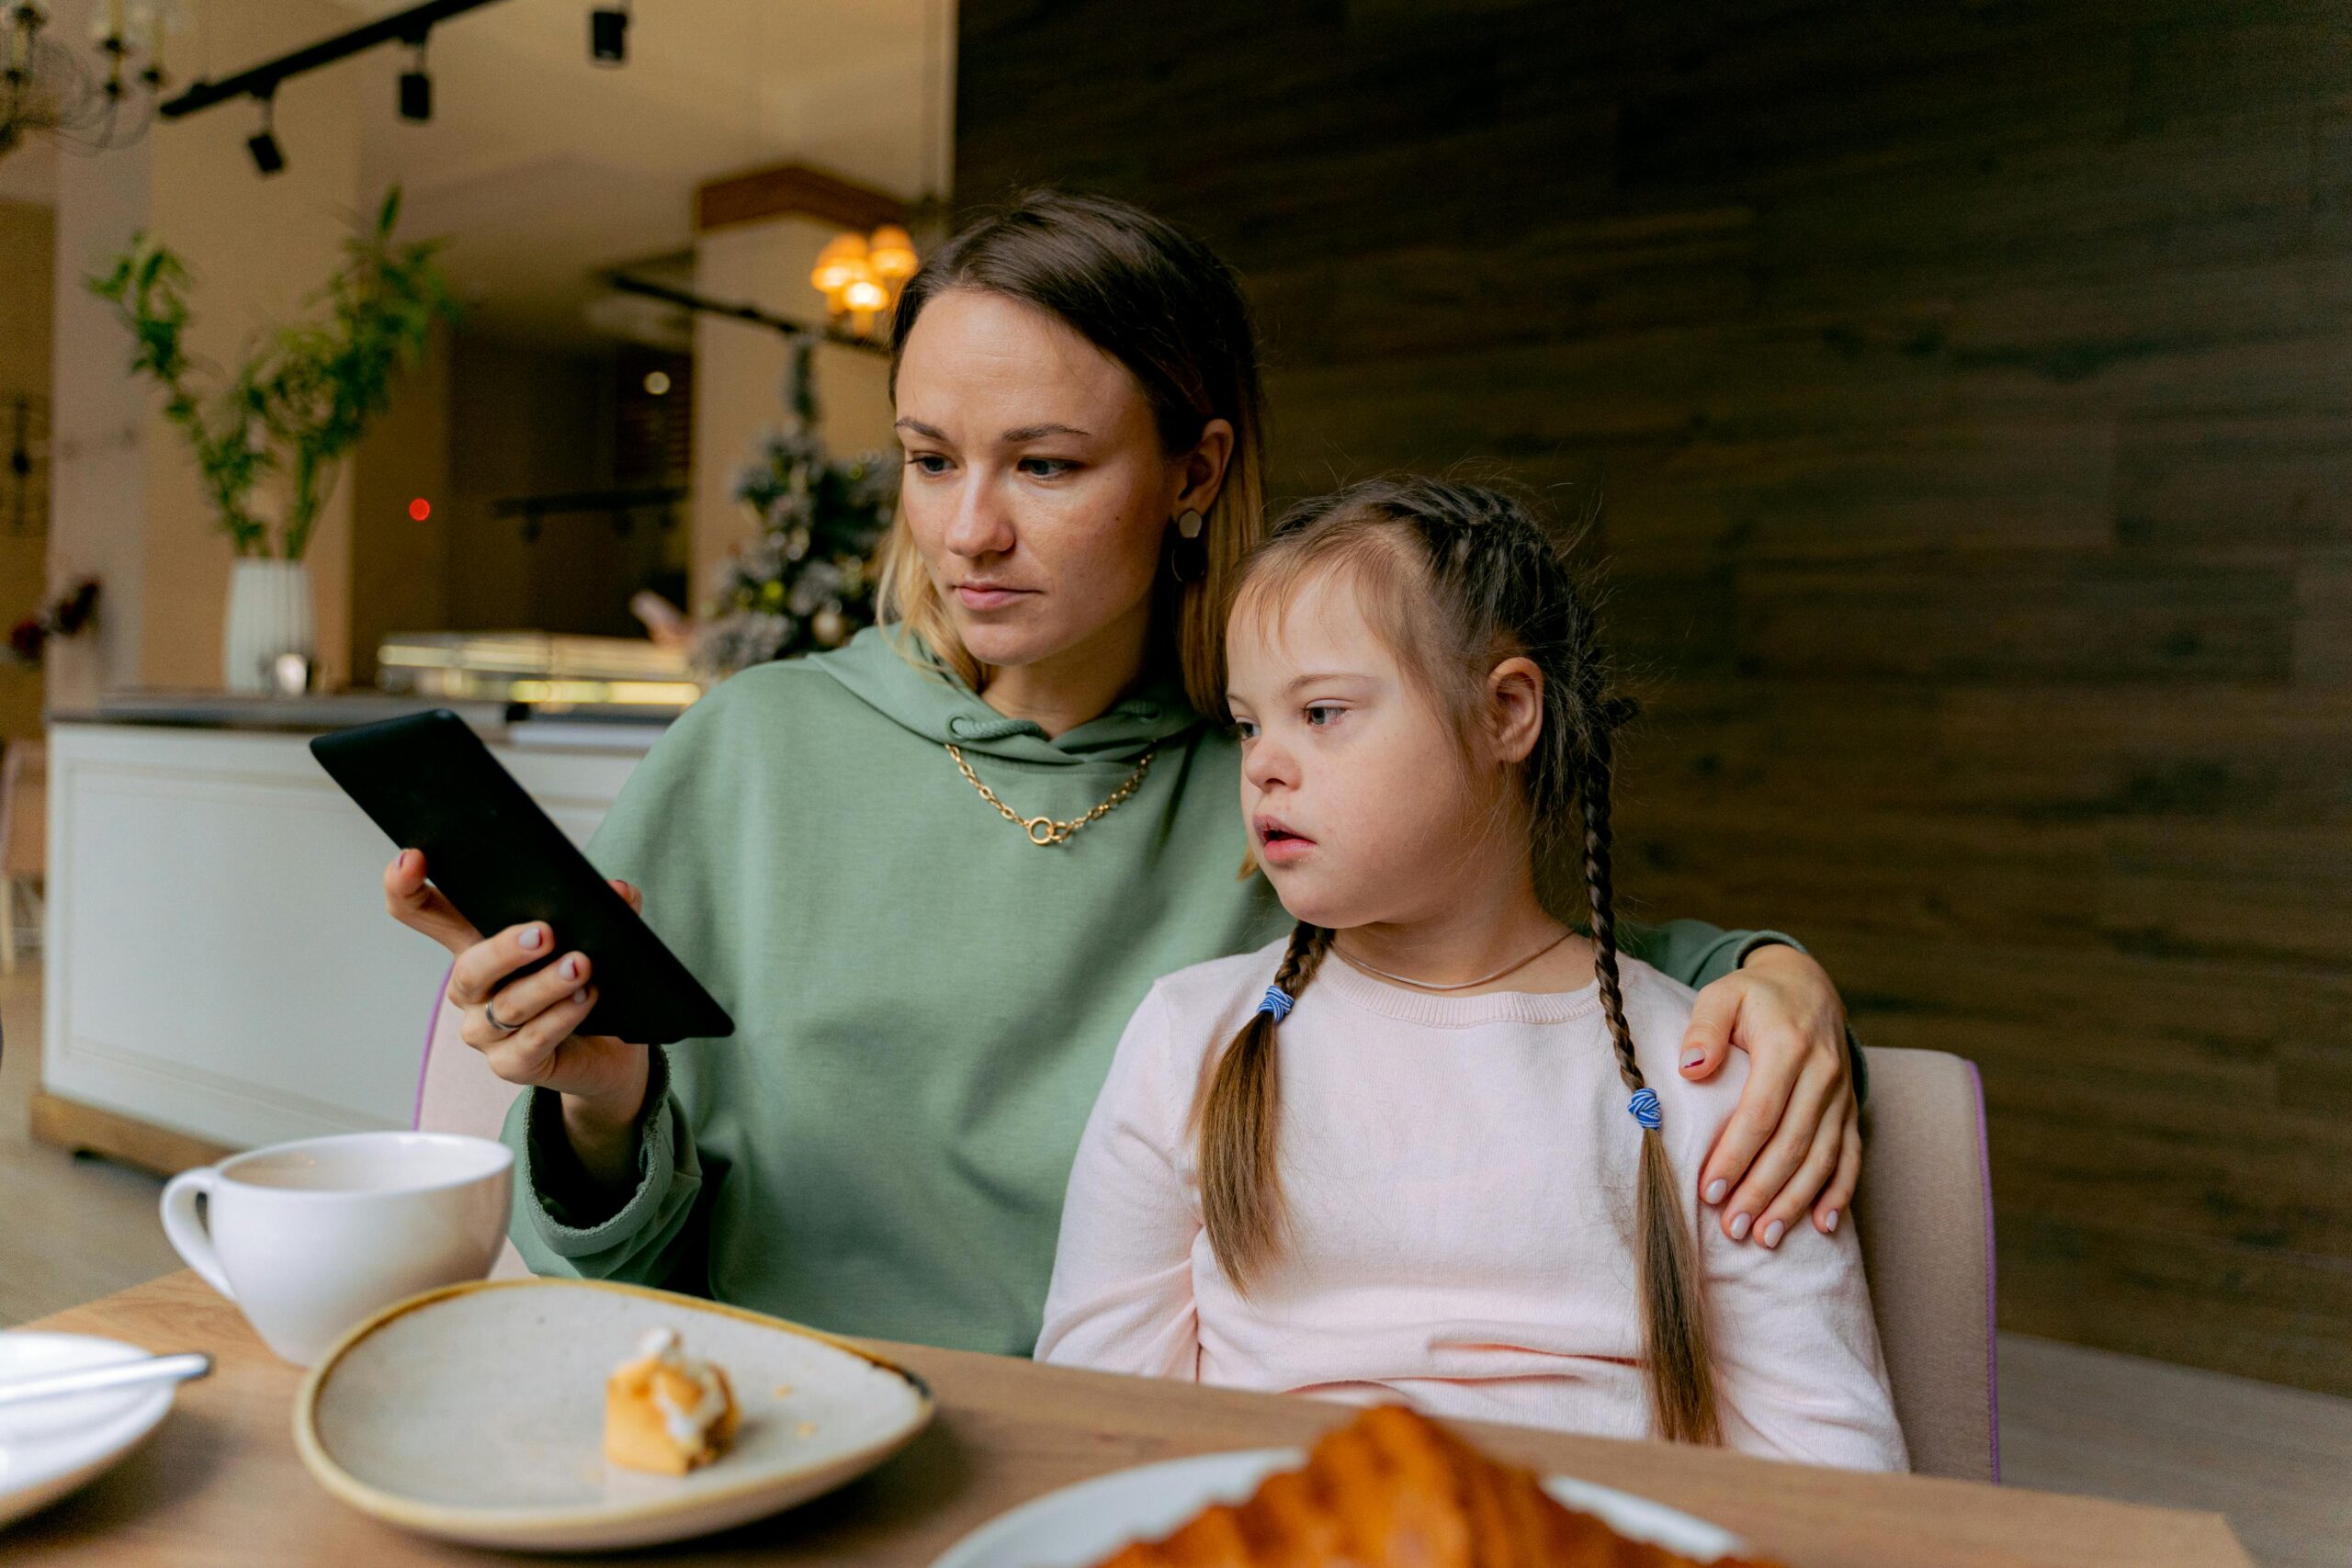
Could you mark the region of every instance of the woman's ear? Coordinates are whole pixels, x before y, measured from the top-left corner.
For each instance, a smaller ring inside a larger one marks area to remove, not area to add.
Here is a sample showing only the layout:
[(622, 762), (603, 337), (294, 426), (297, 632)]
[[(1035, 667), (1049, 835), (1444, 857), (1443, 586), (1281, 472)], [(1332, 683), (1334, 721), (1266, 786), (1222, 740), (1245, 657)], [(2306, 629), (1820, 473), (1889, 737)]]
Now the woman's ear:
[(1537, 666), (1526, 657), (1515, 656), (1498, 663), (1487, 679), (1488, 720), (1498, 762), (1510, 766), (1523, 761), (1533, 750), (1540, 736), (1544, 715), (1543, 676)]
[(1183, 483), (1171, 506), (1171, 516), (1191, 510), (1206, 513), (1216, 500), (1233, 452), (1236, 433), (1229, 422), (1217, 417), (1207, 422), (1194, 448), (1177, 460), (1176, 467)]

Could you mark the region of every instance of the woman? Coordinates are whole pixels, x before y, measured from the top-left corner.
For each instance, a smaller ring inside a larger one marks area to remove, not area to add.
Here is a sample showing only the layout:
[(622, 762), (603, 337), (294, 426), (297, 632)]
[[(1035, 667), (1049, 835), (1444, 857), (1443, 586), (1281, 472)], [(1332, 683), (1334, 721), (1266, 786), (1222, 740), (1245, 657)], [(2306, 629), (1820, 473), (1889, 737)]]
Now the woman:
[[(1238, 748), (1215, 715), (1224, 688), (1221, 613), (1229, 581), (1262, 527), (1261, 412), (1254, 338), (1238, 284), (1205, 247), (1121, 203), (1046, 195), (972, 227), (932, 257), (899, 301), (892, 386), (906, 466), (899, 518), (884, 551), (886, 623), (837, 653), (751, 669), (684, 713), (631, 778), (589, 852), (738, 1021), (734, 1037), (658, 1049), (572, 1032), (597, 994), (581, 953), (509, 979), (562, 941), (538, 923), (481, 937), (426, 882), (422, 856), (404, 851), (384, 878), (391, 912), (457, 953), (448, 995), (498, 1076), (526, 1087), (504, 1129), (518, 1156), (514, 1238), (534, 1269), (681, 1287), (831, 1329), (1025, 1355), (1038, 1332), (1067, 1174), (1124, 1022), (1159, 976), (1273, 939), (1288, 922), (1261, 877), (1238, 878)], [(1825, 1228), (1850, 1197), (1860, 1154), (1839, 1001), (1825, 973), (1785, 939), (1681, 923), (1626, 936), (1626, 950), (1703, 990), (1683, 1070), (1712, 1075), (1735, 1034), (1754, 1066), (1738, 1113), (1699, 1179), (1730, 1235), (1774, 1243), (1809, 1207)]]

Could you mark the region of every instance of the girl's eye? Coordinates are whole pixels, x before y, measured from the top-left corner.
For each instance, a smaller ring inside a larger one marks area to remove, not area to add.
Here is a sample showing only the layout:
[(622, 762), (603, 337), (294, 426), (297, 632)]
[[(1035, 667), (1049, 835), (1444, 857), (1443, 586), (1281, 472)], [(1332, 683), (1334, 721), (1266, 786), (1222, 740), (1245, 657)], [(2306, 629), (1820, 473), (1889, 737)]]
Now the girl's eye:
[(946, 471), (947, 459), (937, 454), (922, 453), (910, 455), (907, 460), (909, 465), (927, 476), (937, 476)]
[(1304, 712), (1310, 727), (1325, 727), (1333, 722), (1344, 710), (1337, 705), (1314, 705), (1306, 708)]
[(1236, 720), (1234, 726), (1236, 735), (1241, 741), (1247, 741), (1255, 738), (1258, 728), (1252, 721), (1243, 720)]
[(1021, 459), (1020, 469), (1035, 478), (1052, 479), (1060, 477), (1076, 466), (1069, 460), (1040, 457)]

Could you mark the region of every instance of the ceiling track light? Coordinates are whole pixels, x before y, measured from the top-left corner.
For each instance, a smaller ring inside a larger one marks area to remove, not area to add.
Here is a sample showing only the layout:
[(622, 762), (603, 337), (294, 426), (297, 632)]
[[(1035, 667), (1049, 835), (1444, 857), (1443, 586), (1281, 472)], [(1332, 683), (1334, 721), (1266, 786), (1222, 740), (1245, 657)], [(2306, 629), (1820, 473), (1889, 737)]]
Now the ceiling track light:
[(276, 175), (284, 169), (286, 163), (282, 148), (274, 134), (274, 86), (270, 90), (254, 94), (262, 107), (262, 125), (258, 132), (247, 140), (246, 145), (258, 173), (265, 176)]
[(615, 0), (615, 3), (594, 6), (590, 12), (590, 54), (593, 64), (616, 68), (627, 61), (627, 33), (630, 18), (628, 0)]
[(415, 51), (410, 68), (398, 78), (397, 106), (400, 118), (409, 122), (423, 123), (431, 120), (433, 109), (432, 80), (427, 71), (425, 51), (430, 31), (427, 28), (406, 40)]
[[(414, 123), (431, 118), (433, 92), (425, 63), (426, 42), (432, 28), (497, 0), (423, 0), (338, 34), (243, 69), (222, 79), (201, 78), (156, 110), (164, 118), (177, 119), (222, 104), (249, 97), (265, 101), (283, 83), (386, 44), (402, 43), (415, 51), (411, 69), (399, 76), (396, 103), (401, 118)], [(283, 166), (283, 154), (265, 124), (264, 134), (247, 141), (257, 166), (271, 174)], [(32, 0), (0, 0), (1, 14)]]

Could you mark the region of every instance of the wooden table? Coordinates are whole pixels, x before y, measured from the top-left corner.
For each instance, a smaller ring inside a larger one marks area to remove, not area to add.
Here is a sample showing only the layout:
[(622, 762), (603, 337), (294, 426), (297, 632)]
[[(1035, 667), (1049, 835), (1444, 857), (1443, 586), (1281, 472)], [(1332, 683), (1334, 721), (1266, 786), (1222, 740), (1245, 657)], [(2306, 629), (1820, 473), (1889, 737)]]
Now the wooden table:
[[(969, 1529), (1017, 1503), (1100, 1472), (1206, 1450), (1303, 1444), (1351, 1412), (1337, 1404), (1072, 1371), (972, 1353), (876, 1343), (876, 1350), (925, 1376), (938, 1398), (938, 1420), (912, 1447), (872, 1475), (820, 1501), (733, 1532), (650, 1556), (676, 1563), (846, 1562), (921, 1568)], [(217, 1357), (215, 1375), (182, 1389), (179, 1406), (141, 1451), (74, 1497), (0, 1535), (0, 1555), (12, 1563), (307, 1565), (474, 1563), (494, 1555), (408, 1537), (339, 1506), (311, 1482), (292, 1448), (289, 1410), (301, 1373), (268, 1353), (236, 1312), (191, 1273), (182, 1271), (28, 1326), (114, 1337), (158, 1351), (204, 1348)], [(1774, 1463), (1719, 1451), (1583, 1438), (1499, 1427), (1464, 1427), (1492, 1453), (1648, 1495), (1719, 1522), (1797, 1568), (2251, 1568), (2221, 1517), (1914, 1477), (1870, 1476)]]

